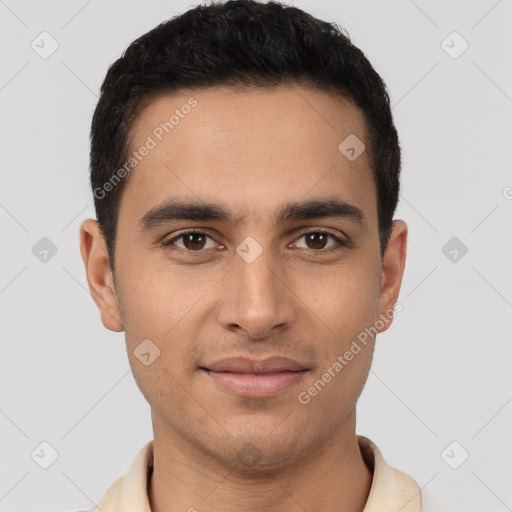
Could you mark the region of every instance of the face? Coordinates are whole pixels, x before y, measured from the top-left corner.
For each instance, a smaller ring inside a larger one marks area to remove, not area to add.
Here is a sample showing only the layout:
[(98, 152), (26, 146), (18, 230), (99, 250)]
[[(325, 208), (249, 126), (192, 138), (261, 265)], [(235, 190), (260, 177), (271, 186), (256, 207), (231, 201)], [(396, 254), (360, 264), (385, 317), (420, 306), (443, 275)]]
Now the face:
[[(283, 87), (250, 92), (210, 89), (159, 97), (142, 110), (133, 127), (131, 149), (150, 148), (133, 170), (121, 197), (115, 255), (116, 283), (114, 287), (104, 243), (94, 220), (85, 221), (81, 229), (82, 252), (91, 289), (107, 329), (125, 331), (129, 360), (136, 382), (150, 405), (155, 436), (163, 436), (220, 461), (242, 465), (257, 463), (275, 468), (303, 456), (353, 429), (356, 403), (369, 371), (374, 345), (372, 326), (383, 332), (390, 324), (405, 264), (406, 224), (397, 220), (383, 261), (380, 257), (376, 191), (367, 150), (354, 159), (362, 146), (354, 146), (354, 135), (368, 148), (363, 117), (354, 105), (319, 90)], [(353, 144), (338, 147), (349, 135)], [(164, 124), (175, 113), (171, 128)]]

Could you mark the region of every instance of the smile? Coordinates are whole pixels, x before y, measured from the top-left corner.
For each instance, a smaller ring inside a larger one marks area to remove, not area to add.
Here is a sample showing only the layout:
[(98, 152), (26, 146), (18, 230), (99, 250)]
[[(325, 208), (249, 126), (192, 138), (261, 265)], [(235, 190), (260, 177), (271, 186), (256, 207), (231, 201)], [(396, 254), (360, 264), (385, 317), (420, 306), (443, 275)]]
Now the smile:
[(273, 396), (299, 383), (309, 371), (307, 367), (291, 359), (280, 357), (270, 357), (260, 361), (242, 357), (234, 357), (217, 361), (200, 368), (214, 384), (224, 390), (241, 397), (254, 398), (268, 397)]
[(309, 370), (286, 371), (271, 373), (259, 373), (261, 374), (248, 373), (218, 372), (204, 369), (206, 375), (217, 385), (223, 389), (242, 397), (267, 397), (275, 395), (285, 390), (298, 383)]

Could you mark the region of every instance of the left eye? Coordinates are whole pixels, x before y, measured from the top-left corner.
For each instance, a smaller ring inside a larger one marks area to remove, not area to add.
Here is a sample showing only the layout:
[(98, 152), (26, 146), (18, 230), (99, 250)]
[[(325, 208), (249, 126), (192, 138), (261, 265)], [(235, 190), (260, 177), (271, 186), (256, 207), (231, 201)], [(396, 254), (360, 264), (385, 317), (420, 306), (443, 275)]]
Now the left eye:
[[(194, 252), (200, 252), (204, 249), (210, 249), (215, 247), (216, 243), (210, 236), (203, 232), (197, 231), (183, 232), (175, 237), (163, 243), (165, 247), (175, 246), (183, 250)], [(344, 246), (348, 245), (344, 241), (329, 232), (321, 231), (311, 231), (300, 235), (298, 240), (289, 245), (299, 248), (310, 249), (316, 251), (324, 249), (329, 249), (337, 245)], [(297, 242), (303, 238), (306, 245), (302, 246)], [(326, 245), (329, 239), (334, 243)], [(181, 242), (181, 246), (176, 242)], [(210, 241), (208, 246), (208, 238)], [(221, 245), (220, 248), (225, 247)]]
[[(319, 250), (323, 249), (330, 248), (338, 244), (342, 246), (346, 245), (341, 239), (332, 234), (328, 232), (320, 231), (312, 231), (301, 235), (298, 240), (305, 239), (306, 247), (299, 247), (308, 249)], [(329, 238), (335, 242), (330, 245), (326, 246), (326, 244)], [(297, 241), (292, 245), (298, 246)], [(308, 247), (307, 244), (312, 244)]]

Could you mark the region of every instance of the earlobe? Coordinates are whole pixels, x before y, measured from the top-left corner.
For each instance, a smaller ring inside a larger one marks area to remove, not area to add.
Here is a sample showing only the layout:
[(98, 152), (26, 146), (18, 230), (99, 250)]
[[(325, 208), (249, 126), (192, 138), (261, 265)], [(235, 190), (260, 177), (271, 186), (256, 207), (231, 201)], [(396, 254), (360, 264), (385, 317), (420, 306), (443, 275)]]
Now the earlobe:
[(394, 220), (392, 226), (392, 231), (384, 256), (382, 264), (381, 285), (381, 289), (379, 299), (379, 319), (384, 316), (388, 319), (383, 328), (378, 331), (383, 332), (388, 329), (391, 324), (394, 313), (394, 307), (398, 299), (406, 261), (407, 240), (408, 228), (406, 223), (401, 220)]
[(88, 284), (92, 297), (100, 311), (101, 319), (104, 326), (111, 331), (119, 332), (124, 330), (121, 320), (118, 301), (112, 273), (110, 266), (108, 253), (106, 248), (106, 244), (97, 221), (93, 219), (87, 219), (80, 225), (80, 249), (86, 272)]

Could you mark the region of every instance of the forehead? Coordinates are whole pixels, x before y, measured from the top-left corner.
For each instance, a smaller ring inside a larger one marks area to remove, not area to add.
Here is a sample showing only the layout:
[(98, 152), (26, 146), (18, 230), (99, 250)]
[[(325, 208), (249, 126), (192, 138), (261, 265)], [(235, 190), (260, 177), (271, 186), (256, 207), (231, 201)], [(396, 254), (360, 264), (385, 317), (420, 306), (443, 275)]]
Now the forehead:
[(132, 126), (130, 150), (139, 153), (139, 158), (121, 198), (120, 213), (130, 204), (130, 211), (142, 215), (150, 208), (171, 198), (228, 204), (235, 210), (260, 220), (284, 204), (311, 196), (336, 195), (358, 206), (370, 218), (376, 217), (376, 194), (367, 148), (355, 159), (347, 159), (346, 140), (359, 152), (364, 145), (368, 148), (365, 123), (361, 112), (351, 103), (321, 90), (281, 86), (271, 89), (254, 89), (241, 92), (220, 88), (186, 91), (154, 98), (140, 113)]

